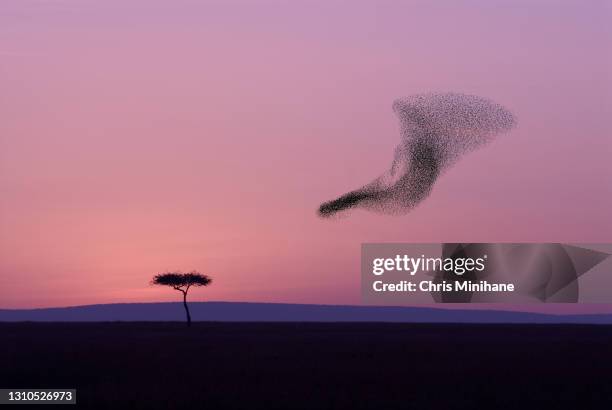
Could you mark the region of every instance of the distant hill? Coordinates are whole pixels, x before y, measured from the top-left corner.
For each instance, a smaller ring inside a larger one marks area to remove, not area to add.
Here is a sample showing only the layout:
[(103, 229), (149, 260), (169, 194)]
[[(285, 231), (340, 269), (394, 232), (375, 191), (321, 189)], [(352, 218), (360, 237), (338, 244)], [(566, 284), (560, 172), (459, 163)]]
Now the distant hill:
[[(194, 321), (279, 322), (386, 322), (439, 323), (563, 323), (612, 324), (612, 314), (565, 315), (489, 310), (467, 310), (409, 307), (349, 306), (269, 303), (215, 302), (192, 302), (189, 307)], [(136, 303), (132, 304), (109, 304), (56, 308), (30, 309), (0, 309), (0, 321), (66, 321), (70, 322), (131, 321), (184, 321), (184, 311), (181, 303)]]

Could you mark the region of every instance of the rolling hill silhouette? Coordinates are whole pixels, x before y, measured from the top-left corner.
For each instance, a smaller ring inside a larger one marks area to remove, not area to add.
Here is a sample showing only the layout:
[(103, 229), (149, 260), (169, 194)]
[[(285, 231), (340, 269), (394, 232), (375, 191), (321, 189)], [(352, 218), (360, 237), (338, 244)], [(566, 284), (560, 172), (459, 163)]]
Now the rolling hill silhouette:
[[(568, 323), (591, 324), (612, 324), (612, 314), (583, 314), (561, 315), (497, 310), (469, 310), (417, 307), (350, 306), (270, 303), (215, 302), (191, 302), (190, 307), (194, 321), (243, 322), (394, 322), (417, 323)], [(184, 321), (184, 312), (181, 303), (134, 303), (132, 304), (106, 304), (56, 308), (28, 309), (0, 309), (0, 321), (8, 322), (27, 321), (62, 322), (157, 321)]]

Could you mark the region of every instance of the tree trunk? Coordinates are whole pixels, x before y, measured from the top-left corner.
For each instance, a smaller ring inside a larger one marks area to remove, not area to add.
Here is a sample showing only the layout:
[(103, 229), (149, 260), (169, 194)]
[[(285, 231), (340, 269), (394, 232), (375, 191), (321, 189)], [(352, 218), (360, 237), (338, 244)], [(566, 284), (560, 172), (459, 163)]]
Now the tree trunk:
[(183, 300), (183, 304), (186, 312), (187, 320), (187, 326), (190, 327), (191, 325), (191, 318), (189, 310), (187, 303), (187, 292), (183, 292), (183, 296), (184, 296)]

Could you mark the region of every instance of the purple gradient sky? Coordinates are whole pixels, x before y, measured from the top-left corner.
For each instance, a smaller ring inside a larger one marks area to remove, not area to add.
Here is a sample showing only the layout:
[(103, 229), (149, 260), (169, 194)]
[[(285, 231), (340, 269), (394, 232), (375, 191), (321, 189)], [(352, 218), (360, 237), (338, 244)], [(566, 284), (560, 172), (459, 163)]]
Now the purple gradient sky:
[[(0, 308), (52, 306), (97, 303), (176, 300), (175, 292), (148, 286), (152, 274), (168, 269), (198, 269), (211, 274), (217, 282), (209, 289), (193, 292), (192, 300), (239, 300), (346, 304), (360, 303), (359, 256), (361, 242), (500, 241), (612, 242), (612, 148), (611, 9), (608, 1), (349, 1), (229, 1), (201, 2), (181, 0), (3, 0), (0, 15)], [(484, 149), (468, 155), (438, 181), (430, 198), (408, 216), (392, 217), (357, 211), (345, 220), (319, 220), (314, 213), (319, 203), (371, 180), (388, 167), (400, 134), (391, 106), (395, 98), (426, 91), (455, 91), (487, 96), (508, 107), (518, 116), (519, 126)]]

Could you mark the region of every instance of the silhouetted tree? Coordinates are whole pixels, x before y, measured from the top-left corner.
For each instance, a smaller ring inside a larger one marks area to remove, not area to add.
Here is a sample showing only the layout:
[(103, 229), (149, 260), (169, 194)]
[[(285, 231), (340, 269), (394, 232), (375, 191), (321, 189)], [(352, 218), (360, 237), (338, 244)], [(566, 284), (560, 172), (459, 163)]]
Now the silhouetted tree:
[(212, 282), (212, 278), (198, 272), (194, 271), (188, 273), (174, 272), (168, 272), (155, 275), (152, 281), (152, 284), (157, 285), (162, 285), (170, 287), (183, 293), (183, 304), (186, 312), (187, 320), (187, 326), (191, 326), (191, 318), (187, 302), (187, 293), (191, 287), (209, 286)]

